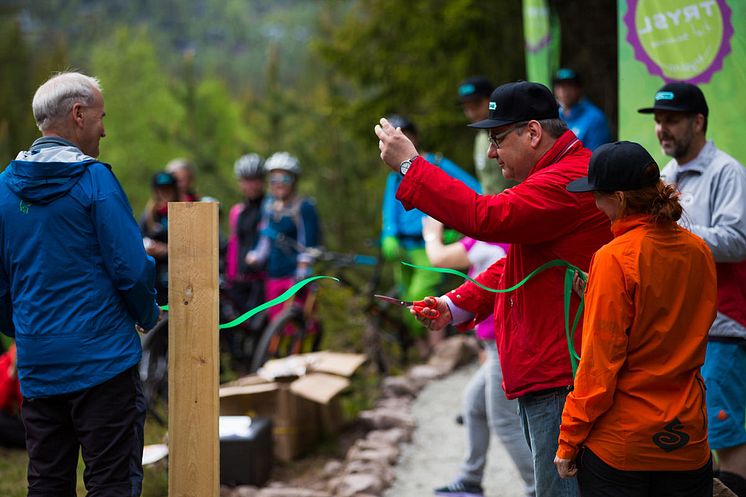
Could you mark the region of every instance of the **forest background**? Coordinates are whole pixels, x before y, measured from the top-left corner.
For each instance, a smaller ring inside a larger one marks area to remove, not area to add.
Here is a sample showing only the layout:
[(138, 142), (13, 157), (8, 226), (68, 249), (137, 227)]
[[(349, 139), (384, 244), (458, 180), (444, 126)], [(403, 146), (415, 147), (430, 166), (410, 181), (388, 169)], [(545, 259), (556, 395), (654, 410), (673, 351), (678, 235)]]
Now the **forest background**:
[[(526, 78), (521, 0), (67, 0), (0, 0), (0, 168), (39, 137), (30, 106), (35, 89), (55, 72), (75, 69), (99, 78), (104, 91), (106, 136), (101, 142), (101, 160), (112, 165), (139, 218), (150, 195), (150, 178), (174, 158), (185, 157), (196, 165), (198, 194), (220, 199), (224, 236), (230, 206), (241, 200), (232, 166), (239, 156), (253, 151), (265, 157), (284, 149), (299, 158), (303, 168), (300, 193), (315, 198), (322, 222), (325, 247), (335, 251), (378, 255), (381, 221), (380, 209), (388, 168), (381, 162), (373, 128), (380, 117), (393, 113), (409, 116), (419, 128), (421, 150), (442, 153), (473, 174), (473, 130), (468, 127), (457, 98), (457, 85), (468, 76), (482, 74), (497, 84)], [(605, 110), (614, 130), (617, 122), (617, 33), (615, 0), (549, 0), (549, 5), (558, 15), (561, 33), (560, 64), (577, 69), (584, 77), (587, 95)], [(360, 300), (348, 289), (326, 284), (320, 312), (333, 348), (360, 349), (359, 321)], [(360, 268), (358, 277), (367, 277), (368, 269)], [(390, 270), (384, 274), (384, 287), (390, 279)]]
[[(101, 160), (113, 165), (138, 217), (147, 199), (151, 175), (175, 157), (188, 157), (197, 167), (197, 192), (220, 199), (224, 215), (231, 204), (240, 200), (232, 169), (234, 161), (243, 153), (256, 152), (264, 156), (285, 149), (300, 158), (303, 168), (301, 192), (316, 198), (324, 229), (326, 246), (334, 250), (374, 252), (380, 229), (380, 205), (387, 169), (382, 165), (372, 129), (379, 117), (396, 112), (412, 118), (421, 130), (422, 149), (444, 154), (472, 173), (473, 130), (468, 129), (455, 95), (457, 86), (467, 75), (484, 74), (496, 84), (525, 78), (521, 1), (437, 0), (167, 0), (152, 2), (143, 0), (1, 0), (0, 15), (0, 161), (5, 164), (39, 135), (29, 106), (35, 89), (55, 71), (73, 69), (97, 76), (103, 85), (106, 105), (106, 135), (101, 144)], [(561, 62), (585, 73), (589, 96), (605, 109), (613, 124), (616, 120), (616, 33), (614, 0), (567, 2), (555, 1), (562, 29)]]

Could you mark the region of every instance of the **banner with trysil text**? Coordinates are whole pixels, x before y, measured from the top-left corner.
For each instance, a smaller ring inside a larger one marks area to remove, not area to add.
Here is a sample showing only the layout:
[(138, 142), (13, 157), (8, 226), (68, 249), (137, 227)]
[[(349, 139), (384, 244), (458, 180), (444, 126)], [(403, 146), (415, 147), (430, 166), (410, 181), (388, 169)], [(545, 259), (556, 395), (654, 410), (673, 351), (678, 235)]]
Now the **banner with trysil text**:
[(619, 139), (641, 142), (663, 167), (670, 159), (662, 154), (655, 133), (653, 115), (636, 113), (638, 108), (653, 106), (656, 91), (668, 81), (685, 81), (698, 85), (704, 92), (709, 108), (707, 138), (713, 140), (717, 146), (746, 164), (746, 145), (744, 121), (746, 114), (746, 0), (618, 0), (619, 111)]

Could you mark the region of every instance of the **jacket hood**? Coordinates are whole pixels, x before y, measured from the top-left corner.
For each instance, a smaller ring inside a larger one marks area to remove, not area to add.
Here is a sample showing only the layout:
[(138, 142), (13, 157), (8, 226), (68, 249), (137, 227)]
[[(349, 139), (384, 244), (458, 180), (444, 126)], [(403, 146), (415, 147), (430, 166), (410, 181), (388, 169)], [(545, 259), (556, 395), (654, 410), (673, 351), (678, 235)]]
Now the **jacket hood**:
[(11, 161), (4, 173), (5, 181), (9, 189), (23, 200), (33, 204), (47, 204), (67, 194), (77, 183), (89, 165), (98, 162), (95, 158), (85, 155), (73, 144), (66, 140), (54, 137), (44, 137), (35, 141), (30, 150), (20, 152), (15, 160)]

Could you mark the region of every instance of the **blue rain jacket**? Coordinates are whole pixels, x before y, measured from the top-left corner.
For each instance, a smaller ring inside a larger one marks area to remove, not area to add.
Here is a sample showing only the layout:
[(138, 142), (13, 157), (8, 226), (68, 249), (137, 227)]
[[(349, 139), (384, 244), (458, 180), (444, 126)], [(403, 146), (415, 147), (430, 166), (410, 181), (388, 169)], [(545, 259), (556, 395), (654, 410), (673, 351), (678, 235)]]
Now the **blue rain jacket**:
[(44, 137), (35, 141), (30, 150), (21, 152), (0, 176), (0, 331), (15, 337), (17, 345), (17, 364), (22, 394), (28, 398), (44, 397), (78, 391), (103, 383), (138, 363), (141, 356), (140, 338), (134, 328), (136, 323), (147, 329), (156, 323), (159, 311), (155, 302), (153, 259), (146, 255), (129, 201), (109, 166), (83, 154), (74, 144), (57, 137)]

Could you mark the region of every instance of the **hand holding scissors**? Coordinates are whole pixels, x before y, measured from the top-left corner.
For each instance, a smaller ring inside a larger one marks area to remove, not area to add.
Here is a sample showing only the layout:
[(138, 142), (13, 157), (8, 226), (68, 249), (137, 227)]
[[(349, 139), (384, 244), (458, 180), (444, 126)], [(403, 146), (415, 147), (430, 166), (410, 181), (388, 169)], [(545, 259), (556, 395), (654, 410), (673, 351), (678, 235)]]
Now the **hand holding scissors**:
[(425, 326), (429, 329), (439, 329), (451, 322), (451, 315), (447, 305), (443, 299), (430, 296), (420, 301), (406, 301), (382, 295), (374, 295), (377, 298), (393, 304), (408, 307), (410, 308), (410, 312)]

